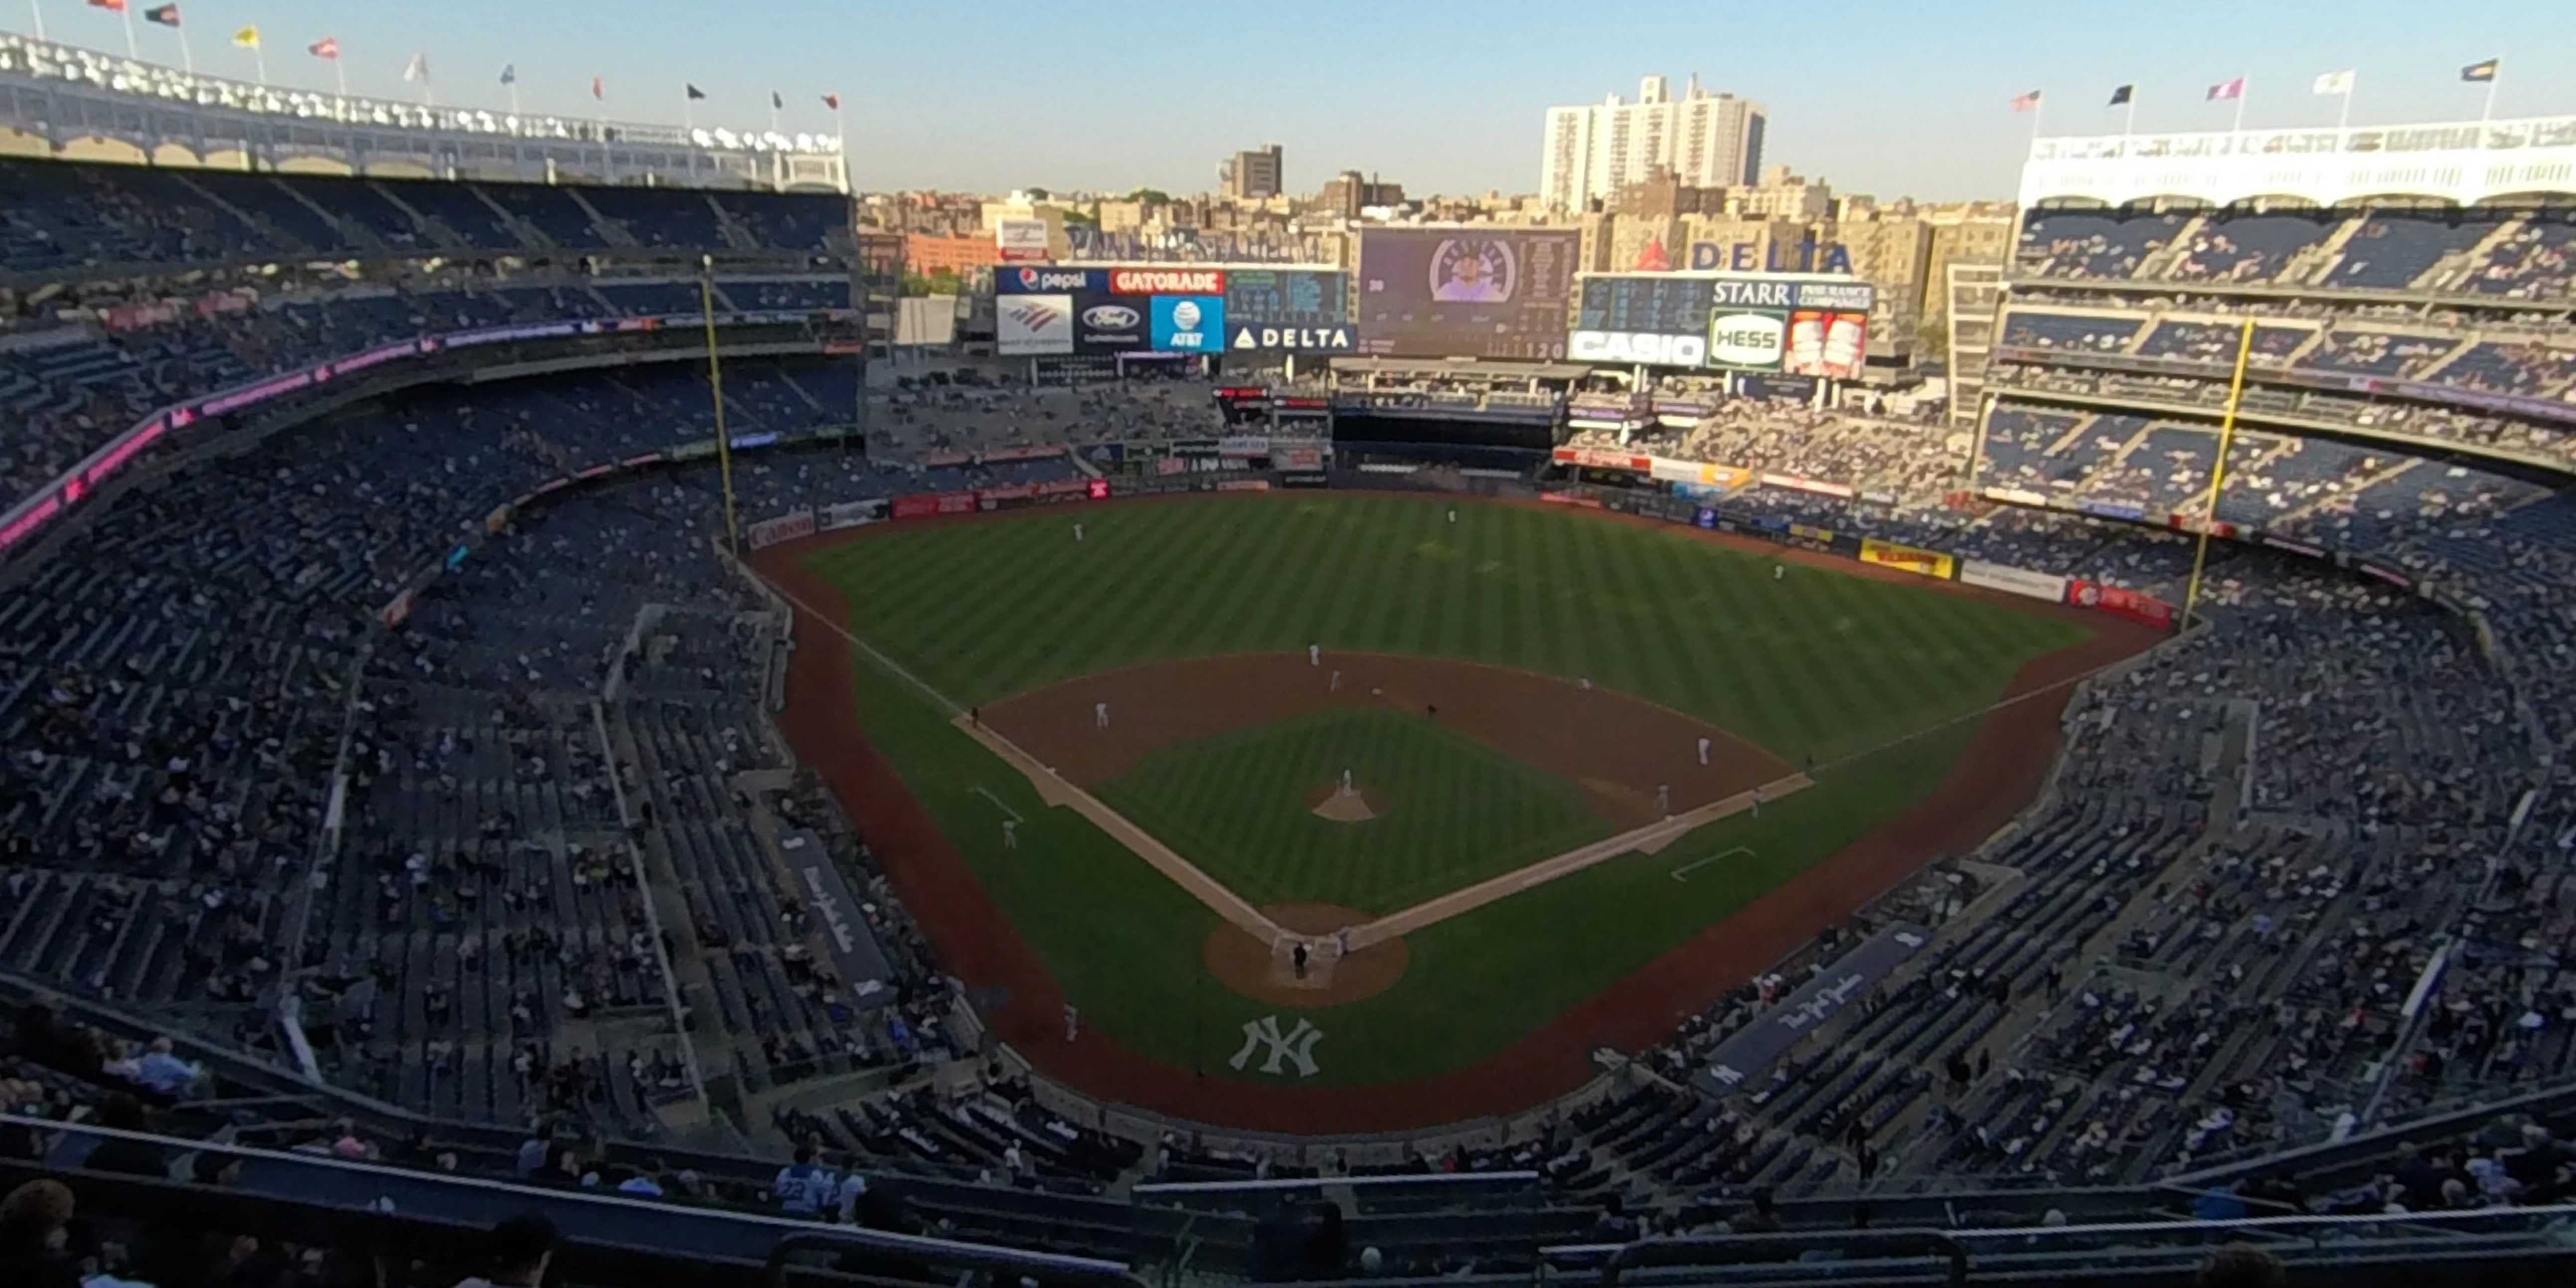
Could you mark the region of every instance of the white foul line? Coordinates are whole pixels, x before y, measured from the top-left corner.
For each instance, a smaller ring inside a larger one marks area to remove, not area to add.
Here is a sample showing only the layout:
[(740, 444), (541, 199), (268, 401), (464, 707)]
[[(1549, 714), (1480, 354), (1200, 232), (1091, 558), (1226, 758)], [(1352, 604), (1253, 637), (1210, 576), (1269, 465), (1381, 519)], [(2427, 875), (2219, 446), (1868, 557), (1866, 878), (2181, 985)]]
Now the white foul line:
[(1024, 818), (994, 793), (979, 785), (971, 789), (976, 793), (985, 797), (1015, 822), (1024, 822)]
[(1675, 882), (1687, 884), (1686, 874), (1700, 868), (1740, 854), (1749, 855), (1755, 853), (1750, 847), (1736, 846), (1724, 851), (1697, 859), (1683, 865), (1669, 874)]

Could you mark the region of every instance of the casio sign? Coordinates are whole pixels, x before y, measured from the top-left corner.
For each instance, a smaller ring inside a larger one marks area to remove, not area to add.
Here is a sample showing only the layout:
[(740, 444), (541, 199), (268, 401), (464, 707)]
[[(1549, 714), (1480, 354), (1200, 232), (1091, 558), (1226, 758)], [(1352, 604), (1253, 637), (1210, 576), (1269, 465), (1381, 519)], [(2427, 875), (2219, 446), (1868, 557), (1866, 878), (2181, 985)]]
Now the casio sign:
[(1675, 336), (1646, 333), (1619, 333), (1576, 331), (1569, 336), (1569, 359), (1576, 361), (1595, 361), (1694, 367), (1704, 366), (1708, 354), (1708, 341), (1694, 335)]
[(1785, 328), (1783, 320), (1775, 316), (1760, 314), (1736, 314), (1717, 317), (1711, 324), (1709, 359), (1717, 365), (1768, 366), (1778, 364), (1783, 350)]
[(1091, 280), (1089, 273), (1082, 271), (1057, 271), (1023, 268), (1016, 271), (1022, 291), (1039, 292), (1062, 290), (1080, 290), (1088, 288)]
[(1086, 310), (1081, 317), (1085, 326), (1094, 330), (1113, 331), (1133, 330), (1141, 319), (1137, 311), (1127, 307), (1115, 305), (1102, 305)]

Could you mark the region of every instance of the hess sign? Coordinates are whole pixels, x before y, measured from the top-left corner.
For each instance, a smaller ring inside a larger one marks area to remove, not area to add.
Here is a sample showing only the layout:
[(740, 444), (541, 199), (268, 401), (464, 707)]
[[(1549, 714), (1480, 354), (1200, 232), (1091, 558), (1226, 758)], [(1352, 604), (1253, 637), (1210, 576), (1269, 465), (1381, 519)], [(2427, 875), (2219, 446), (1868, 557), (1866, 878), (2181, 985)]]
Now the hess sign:
[(1786, 332), (1785, 320), (1772, 314), (1741, 313), (1717, 316), (1712, 322), (1708, 358), (1713, 365), (1761, 368), (1776, 367), (1781, 360)]

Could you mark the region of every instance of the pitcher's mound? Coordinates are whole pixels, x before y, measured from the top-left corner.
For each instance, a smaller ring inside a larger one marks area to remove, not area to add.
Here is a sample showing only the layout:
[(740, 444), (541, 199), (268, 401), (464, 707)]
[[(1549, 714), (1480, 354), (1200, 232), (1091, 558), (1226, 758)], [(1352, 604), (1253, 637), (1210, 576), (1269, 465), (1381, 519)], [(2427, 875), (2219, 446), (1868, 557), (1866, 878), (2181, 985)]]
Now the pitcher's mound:
[(1325, 1007), (1364, 999), (1389, 989), (1403, 975), (1410, 956), (1402, 938), (1356, 946), (1346, 958), (1337, 954), (1335, 932), (1372, 920), (1370, 914), (1326, 904), (1299, 903), (1263, 906), (1261, 912), (1303, 939), (1309, 949), (1303, 976), (1297, 972), (1293, 944), (1272, 944), (1230, 923), (1218, 926), (1206, 944), (1205, 959), (1209, 968), (1229, 989), (1264, 1002), (1299, 1008)]
[(1305, 799), (1310, 811), (1318, 817), (1338, 823), (1357, 823), (1372, 820), (1385, 812), (1388, 802), (1384, 795), (1363, 783), (1354, 783), (1350, 791), (1345, 791), (1338, 780), (1308, 791)]

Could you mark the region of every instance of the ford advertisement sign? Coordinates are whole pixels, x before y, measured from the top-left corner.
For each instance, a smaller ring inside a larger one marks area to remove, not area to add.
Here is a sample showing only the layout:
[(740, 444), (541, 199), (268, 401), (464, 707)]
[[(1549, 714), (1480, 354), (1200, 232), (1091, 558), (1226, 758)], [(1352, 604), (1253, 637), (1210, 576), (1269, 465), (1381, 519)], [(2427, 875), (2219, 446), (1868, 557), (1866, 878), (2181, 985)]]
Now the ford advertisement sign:
[(1776, 371), (1782, 366), (1788, 329), (1786, 314), (1769, 311), (1718, 312), (1711, 320), (1707, 351), (1707, 365), (1722, 369), (1765, 372)]
[(1147, 349), (1144, 314), (1138, 309), (1122, 303), (1094, 303), (1079, 310), (1078, 349), (1086, 353), (1120, 353)]
[(1223, 295), (1155, 295), (1149, 303), (1151, 348), (1161, 352), (1192, 353), (1220, 353), (1226, 340), (1225, 303)]

